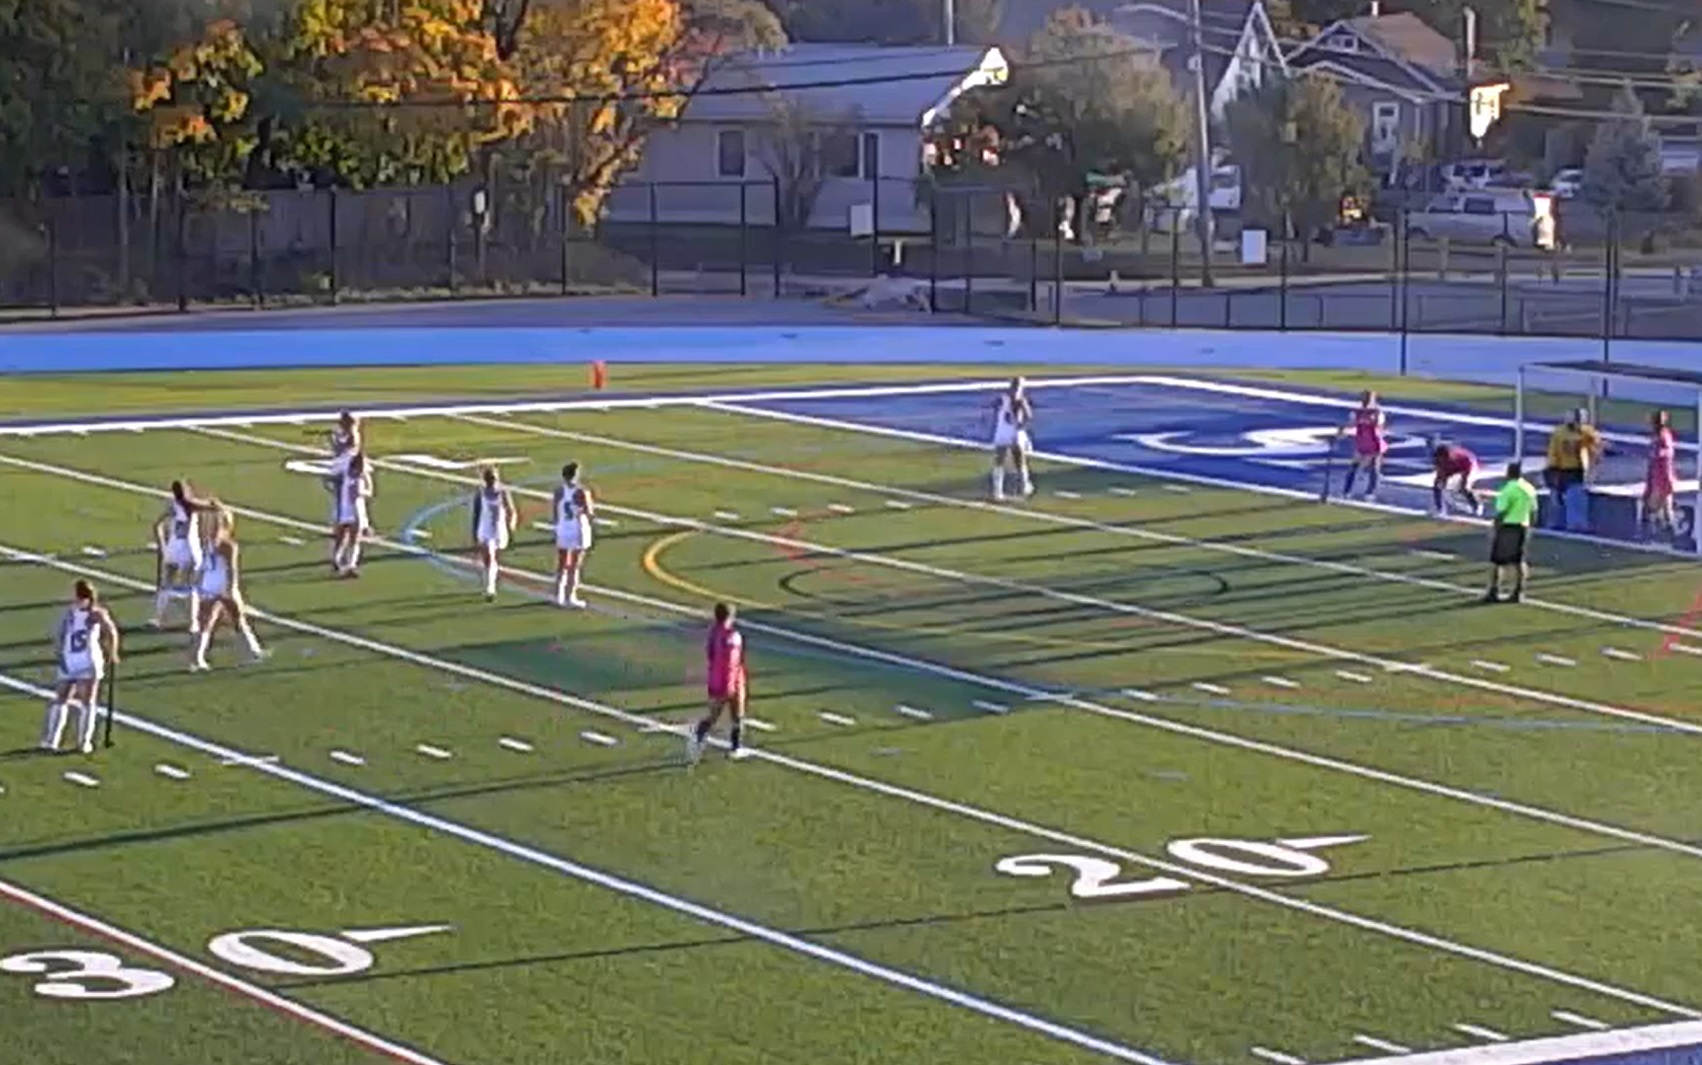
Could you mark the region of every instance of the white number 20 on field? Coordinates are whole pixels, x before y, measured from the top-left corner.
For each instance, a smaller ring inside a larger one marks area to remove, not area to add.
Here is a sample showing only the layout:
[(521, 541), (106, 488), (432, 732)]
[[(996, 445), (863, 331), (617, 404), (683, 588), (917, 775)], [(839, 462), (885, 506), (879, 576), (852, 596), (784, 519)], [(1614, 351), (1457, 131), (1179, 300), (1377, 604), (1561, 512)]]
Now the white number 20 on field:
[[(1331, 868), (1328, 862), (1313, 852), (1320, 849), (1365, 841), (1363, 834), (1262, 841), (1203, 837), (1172, 841), (1165, 848), (1171, 857), (1204, 870), (1235, 875), (1292, 879), (1321, 876)], [(1070, 896), (1081, 899), (1099, 899), (1175, 893), (1190, 889), (1188, 881), (1168, 876), (1122, 881), (1123, 869), (1118, 863), (1096, 856), (1044, 853), (1006, 857), (994, 865), (997, 872), (1014, 877), (1044, 878), (1063, 870), (1073, 871)]]
[[(335, 977), (355, 975), (372, 968), (377, 960), (367, 945), (451, 930), (446, 924), (346, 931), (336, 935), (282, 930), (246, 930), (215, 936), (207, 945), (208, 952), (230, 965), (266, 975), (301, 977)], [(41, 997), (64, 1000), (103, 1001), (146, 997), (174, 988), (177, 979), (167, 972), (130, 965), (121, 955), (77, 949), (46, 949), (0, 957), (0, 973), (38, 976), (32, 990)]]

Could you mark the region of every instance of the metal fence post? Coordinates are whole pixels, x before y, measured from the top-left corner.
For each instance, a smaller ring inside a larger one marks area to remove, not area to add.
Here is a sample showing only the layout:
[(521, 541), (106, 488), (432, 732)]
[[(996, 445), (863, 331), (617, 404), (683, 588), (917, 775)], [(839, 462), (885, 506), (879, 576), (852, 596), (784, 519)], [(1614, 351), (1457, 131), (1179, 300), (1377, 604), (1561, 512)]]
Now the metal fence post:
[(176, 201), (177, 212), (175, 242), (176, 275), (177, 285), (177, 308), (180, 313), (186, 313), (188, 309), (187, 270), (187, 236), (188, 202), (180, 180), (178, 185)]
[(1400, 332), (1400, 371), (1403, 376), (1407, 371), (1410, 322), (1411, 237), (1408, 225), (1408, 213), (1404, 207), (1398, 212), (1396, 238), (1400, 284), (1399, 326)]
[(260, 227), (258, 210), (250, 209), (248, 213), (249, 229), (249, 268), (251, 291), (251, 297), (256, 307), (263, 308), (265, 304), (260, 251)]
[(967, 210), (963, 211), (964, 248), (963, 261), (964, 284), (963, 293), (963, 314), (973, 314), (973, 282), (974, 260), (973, 256), (974, 220), (976, 201), (976, 191), (971, 189), (967, 197)]
[(560, 246), (560, 287), (562, 296), (567, 296), (571, 289), (571, 259), (572, 213), (573, 208), (571, 192), (566, 184), (557, 184), (557, 209), (560, 216), (558, 237)]
[(328, 191), (330, 262), (330, 301), (333, 305), (339, 302), (341, 284), (339, 256), (338, 201), (336, 188), (332, 186)]
[(1289, 245), (1288, 234), (1289, 222), (1285, 211), (1282, 227), (1279, 260), (1279, 330), (1285, 332), (1288, 328)]
[(1509, 260), (1508, 245), (1505, 240), (1497, 245), (1497, 262), (1500, 308), (1500, 333), (1505, 336), (1508, 332), (1509, 288)]
[(58, 243), (57, 226), (51, 206), (47, 214), (47, 220), (43, 223), (44, 234), (47, 242), (48, 262), (48, 296), (50, 317), (56, 318), (60, 315), (58, 281)]
[(1603, 303), (1601, 313), (1602, 361), (1607, 362), (1611, 357), (1611, 339), (1613, 331), (1613, 314), (1617, 299), (1617, 266), (1619, 234), (1617, 213), (1610, 208), (1607, 212), (1606, 238), (1604, 252)]
[(1038, 314), (1039, 310), (1038, 295), (1039, 291), (1038, 272), (1040, 265), (1038, 245), (1038, 236), (1030, 223), (1028, 244), (1029, 250), (1029, 285), (1028, 302), (1030, 314)]
[[(1392, 270), (1390, 288), (1390, 332), (1401, 330), (1401, 309), (1400, 304), (1404, 299), (1406, 281), (1404, 267), (1406, 263), (1402, 243), (1398, 238), (1392, 243), (1390, 264)], [(1404, 207), (1399, 211), (1404, 217)]]
[(871, 174), (871, 278), (879, 277), (882, 272), (880, 233), (881, 205), (881, 183), (879, 165), (878, 136), (864, 137), (871, 159), (865, 161), (869, 166)]
[(659, 212), (657, 186), (655, 182), (650, 182), (648, 186), (649, 228), (650, 287), (652, 298), (659, 297), (660, 293), (659, 248)]
[(453, 186), (447, 186), (445, 190), (446, 220), (446, 244), (448, 275), (448, 289), (452, 298), (458, 294), (458, 250), (459, 208)]
[(785, 252), (785, 238), (782, 208), (782, 193), (779, 177), (774, 177), (771, 182), (773, 206), (773, 236), (771, 249), (773, 297), (779, 298), (782, 286), (783, 261)]
[(1053, 324), (1060, 327), (1062, 323), (1065, 293), (1063, 232), (1061, 222), (1061, 204), (1054, 203), (1053, 244), (1053, 272), (1054, 276), (1053, 295)]
[(1170, 328), (1177, 328), (1179, 321), (1180, 246), (1180, 237), (1181, 221), (1179, 208), (1170, 221), (1171, 236), (1170, 277)]
[(739, 198), (739, 238), (738, 242), (739, 264), (739, 296), (744, 297), (749, 296), (748, 273), (749, 258), (748, 245), (749, 219), (748, 204), (748, 185), (742, 181), (738, 186)]

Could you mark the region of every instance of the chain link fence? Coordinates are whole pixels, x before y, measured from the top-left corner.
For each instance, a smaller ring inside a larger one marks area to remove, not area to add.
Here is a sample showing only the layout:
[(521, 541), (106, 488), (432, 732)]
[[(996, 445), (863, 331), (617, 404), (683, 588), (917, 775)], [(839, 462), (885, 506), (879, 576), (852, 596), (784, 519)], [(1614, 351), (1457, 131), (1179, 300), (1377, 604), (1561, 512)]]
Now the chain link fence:
[(218, 203), (170, 194), (0, 201), (0, 318), (36, 318), (88, 312), (577, 294), (595, 292), (817, 298), (866, 306), (1051, 322), (1178, 328), (1422, 332), (1702, 340), (1702, 236), (1684, 220), (1670, 215), (1603, 216), (1565, 200), (1547, 232), (1524, 210), (1390, 210), (1378, 217), (1310, 233), (1263, 229), (1220, 215), (1210, 264), (1200, 255), (1192, 210), (1090, 198), (1059, 204), (997, 187), (829, 178), (812, 199), (807, 223), (775, 224), (795, 198), (775, 181), (625, 183), (612, 192), (595, 227), (578, 225), (562, 186), (515, 187), (489, 195), (474, 187), (243, 193)]

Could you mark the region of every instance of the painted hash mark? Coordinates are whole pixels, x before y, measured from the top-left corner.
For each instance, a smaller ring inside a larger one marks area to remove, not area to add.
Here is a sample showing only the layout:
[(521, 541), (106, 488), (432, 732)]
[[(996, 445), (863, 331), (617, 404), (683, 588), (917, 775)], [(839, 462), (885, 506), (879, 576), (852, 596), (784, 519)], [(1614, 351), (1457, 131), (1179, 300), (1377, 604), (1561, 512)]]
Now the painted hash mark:
[(934, 715), (927, 710), (903, 704), (900, 704), (894, 707), (895, 712), (902, 716), (921, 721), (933, 721)]
[(1053, 493), (1056, 498), (1068, 500), (1078, 500), (1082, 498), (1082, 494), (1079, 492), (1063, 490), (1058, 490)]
[(1157, 695), (1145, 690), (1130, 688), (1126, 688), (1120, 692), (1124, 696), (1135, 700), (1147, 702), (1156, 702), (1160, 701)]
[(81, 548), (81, 552), (84, 556), (94, 558), (103, 558), (107, 557), (107, 551), (97, 546), (89, 545)]
[(63, 774), (61, 778), (70, 783), (87, 788), (96, 788), (100, 786), (100, 781), (91, 775), (76, 771), (71, 771)]
[(1601, 1021), (1574, 1012), (1563, 1010), (1555, 1010), (1550, 1014), (1554, 1019), (1581, 1028), (1593, 1031), (1604, 1031), (1609, 1030), (1611, 1026)]
[(167, 763), (159, 763), (154, 766), (154, 773), (167, 778), (180, 781), (190, 779), (190, 772), (180, 767)]
[(837, 514), (853, 514), (856, 512), (854, 507), (839, 503), (832, 503), (828, 505), (828, 510)]
[(1341, 679), (1356, 683), (1365, 684), (1369, 684), (1373, 683), (1373, 678), (1364, 674), (1346, 670), (1336, 670), (1335, 675)]
[(533, 745), (525, 741), (513, 737), (503, 736), (498, 741), (499, 745), (505, 749), (519, 753), (528, 753), (534, 750)]
[(305, 542), (302, 538), (290, 535), (279, 535), (278, 541), (288, 546), (305, 546)]
[(422, 743), (415, 746), (415, 751), (424, 756), (437, 760), (447, 760), (453, 757), (452, 752), (444, 748)]
[(1543, 664), (1564, 667), (1575, 667), (1578, 661), (1569, 657), (1547, 653), (1539, 653), (1535, 657), (1538, 662)]
[(1259, 1058), (1272, 1062), (1276, 1065), (1307, 1065), (1305, 1059), (1260, 1046), (1254, 1046), (1250, 1048), (1250, 1053)]
[(1260, 679), (1265, 683), (1279, 688), (1290, 689), (1299, 689), (1300, 683), (1287, 678), (1273, 675), (1271, 676), (1265, 676)]
[(1005, 704), (987, 700), (976, 700), (971, 703), (974, 708), (990, 713), (999, 714), (1004, 714), (1009, 711), (1009, 707)]
[(1602, 655), (1609, 658), (1622, 661), (1641, 661), (1642, 655), (1616, 647), (1603, 647), (1601, 651)]
[(827, 711), (822, 711), (817, 715), (821, 720), (827, 723), (843, 727), (855, 726), (856, 722), (854, 718)]
[(1402, 1055), (1412, 1053), (1411, 1048), (1386, 1040), (1362, 1034), (1355, 1034), (1351, 1039), (1356, 1043), (1389, 1054)]
[(738, 512), (726, 510), (717, 510), (712, 514), (716, 519), (724, 521), (736, 521), (740, 520), (740, 516)]
[(1500, 1043), (1509, 1042), (1511, 1037), (1501, 1032), (1478, 1025), (1465, 1023), (1457, 1023), (1450, 1026), (1458, 1031), (1487, 1041)]
[(1457, 556), (1449, 552), (1423, 548), (1411, 548), (1410, 553), (1418, 556), (1441, 561), (1457, 561)]
[(1680, 642), (1676, 642), (1669, 645), (1668, 650), (1679, 653), (1695, 656), (1702, 656), (1702, 647)]
[(1226, 696), (1230, 694), (1230, 690), (1223, 686), (1207, 682), (1193, 682), (1191, 686), (1194, 689), (1203, 693), (1219, 696)]
[(1471, 664), (1475, 667), (1487, 671), (1499, 673), (1505, 673), (1510, 671), (1510, 667), (1505, 664), (1497, 662), (1478, 659), (1480, 660), (1473, 660)]
[(772, 723), (766, 720), (747, 716), (744, 720), (744, 724), (753, 729), (765, 732), (773, 732), (777, 731), (778, 727)]
[(619, 745), (619, 740), (613, 736), (591, 730), (585, 730), (580, 733), (580, 738), (586, 742), (605, 747), (612, 747)]
[(900, 510), (905, 510), (912, 509), (912, 504), (905, 501), (894, 499), (886, 499), (885, 506), (891, 509)]
[(794, 518), (798, 516), (798, 511), (793, 508), (781, 506), (774, 506), (770, 508), (771, 513), (776, 516), (788, 518)]
[(1109, 494), (1121, 497), (1132, 497), (1138, 494), (1137, 490), (1130, 488), (1119, 486), (1113, 486), (1107, 490)]
[(329, 757), (334, 761), (351, 766), (362, 766), (366, 764), (365, 759), (358, 755), (339, 749), (330, 751)]

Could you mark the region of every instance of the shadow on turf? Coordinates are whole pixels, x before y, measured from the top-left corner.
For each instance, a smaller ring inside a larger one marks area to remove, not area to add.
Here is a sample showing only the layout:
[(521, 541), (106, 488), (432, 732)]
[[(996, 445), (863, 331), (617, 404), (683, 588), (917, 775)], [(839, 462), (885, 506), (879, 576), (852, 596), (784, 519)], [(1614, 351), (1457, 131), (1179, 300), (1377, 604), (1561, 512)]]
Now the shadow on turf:
[[(290, 824), (371, 812), (365, 805), (351, 803), (308, 807), (294, 810), (117, 833), (92, 838), (39, 843), (0, 851), (0, 862), (23, 859), (85, 853), (107, 848), (208, 836), (284, 824)], [(456, 786), (394, 793), (371, 792), (376, 797), (398, 807), (416, 807), (449, 800), (487, 796), (561, 785), (579, 785), (682, 770), (681, 760), (673, 759), (610, 767), (590, 771), (537, 774)]]

